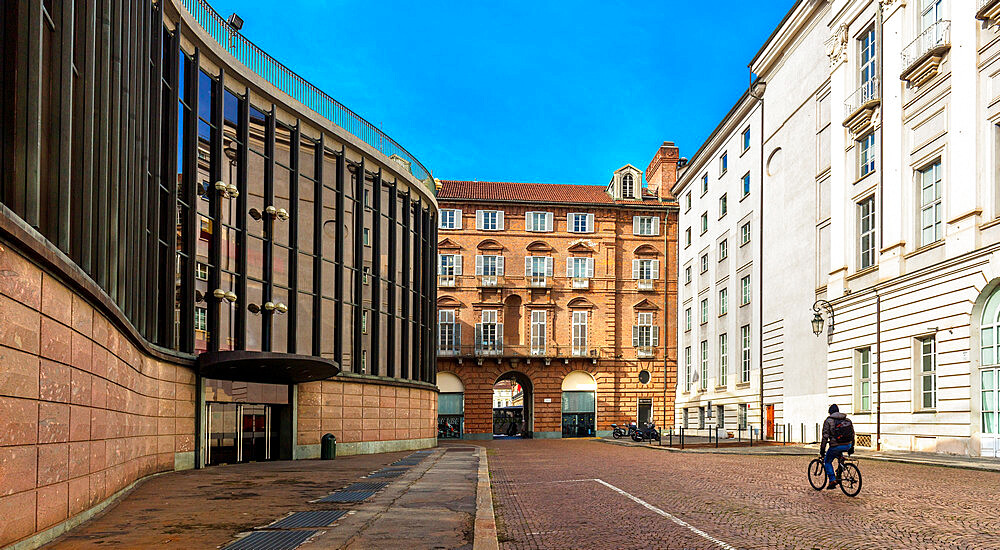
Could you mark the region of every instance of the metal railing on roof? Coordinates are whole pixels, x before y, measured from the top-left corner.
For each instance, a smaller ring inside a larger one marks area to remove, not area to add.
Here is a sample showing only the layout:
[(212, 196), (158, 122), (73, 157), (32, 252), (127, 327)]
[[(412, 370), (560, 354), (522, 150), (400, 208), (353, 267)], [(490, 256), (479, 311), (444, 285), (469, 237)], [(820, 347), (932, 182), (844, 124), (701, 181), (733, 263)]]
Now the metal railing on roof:
[(310, 83), (262, 50), (229, 25), (205, 0), (182, 0), (183, 5), (205, 31), (241, 63), (288, 95), (394, 160), (409, 171), (415, 178), (422, 181), (432, 194), (436, 194), (435, 184), (429, 170), (402, 146), (366, 120)]

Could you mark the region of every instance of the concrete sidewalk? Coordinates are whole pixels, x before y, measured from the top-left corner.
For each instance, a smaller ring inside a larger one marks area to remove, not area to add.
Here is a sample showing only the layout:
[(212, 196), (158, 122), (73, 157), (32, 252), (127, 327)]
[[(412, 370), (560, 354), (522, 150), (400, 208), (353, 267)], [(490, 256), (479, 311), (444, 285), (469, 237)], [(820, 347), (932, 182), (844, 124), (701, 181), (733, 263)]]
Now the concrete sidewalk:
[[(803, 456), (818, 455), (819, 446), (815, 444), (783, 444), (773, 442), (755, 443), (753, 447), (745, 446), (725, 446), (728, 440), (721, 440), (719, 449), (709, 445), (706, 438), (698, 438), (706, 441), (691, 444), (700, 446), (688, 446), (687, 437), (685, 448), (667, 446), (664, 439), (664, 445), (658, 445), (655, 441), (651, 443), (639, 443), (631, 441), (602, 438), (602, 442), (616, 445), (642, 447), (680, 453), (707, 454), (778, 455)], [(898, 451), (875, 451), (859, 448), (854, 453), (855, 458), (976, 470), (1000, 472), (1000, 460), (996, 459), (929, 453)]]
[(485, 450), (479, 446), (449, 444), (425, 451), (344, 457), (333, 461), (310, 460), (241, 464), (166, 474), (148, 479), (105, 513), (52, 542), (48, 547), (62, 549), (164, 546), (179, 548), (254, 548), (263, 537), (294, 539), (299, 548), (462, 548), (492, 550), (497, 544)]

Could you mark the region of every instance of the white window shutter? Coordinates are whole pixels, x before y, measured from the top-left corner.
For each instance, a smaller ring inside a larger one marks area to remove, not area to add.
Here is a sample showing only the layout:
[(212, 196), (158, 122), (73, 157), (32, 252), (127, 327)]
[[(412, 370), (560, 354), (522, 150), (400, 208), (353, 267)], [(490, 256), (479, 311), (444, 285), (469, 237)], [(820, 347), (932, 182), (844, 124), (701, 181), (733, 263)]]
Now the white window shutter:
[(530, 211), (525, 213), (525, 231), (537, 231), (538, 229), (535, 224), (534, 212)]
[(567, 258), (566, 268), (567, 266), (567, 272), (566, 277), (570, 278), (574, 277), (574, 269), (573, 271), (574, 260), (571, 256), (570, 258)]
[(545, 262), (546, 266), (546, 277), (553, 277), (553, 269), (554, 259), (551, 257), (547, 257)]
[(588, 278), (594, 278), (594, 258), (587, 258), (586, 265), (586, 272)]
[(567, 232), (574, 232), (573, 221), (573, 214), (571, 213), (567, 215)]
[(659, 345), (658, 336), (659, 327), (660, 326), (656, 325), (652, 327), (652, 341), (651, 346), (656, 347)]
[(462, 216), (464, 212), (460, 209), (455, 209), (455, 225), (456, 229), (462, 229), (463, 221)]
[(639, 327), (634, 325), (632, 327), (632, 345), (635, 349), (639, 347)]
[(504, 212), (502, 211), (498, 211), (497, 214), (497, 229), (501, 231), (505, 230), (504, 229)]
[(497, 260), (497, 275), (499, 276), (503, 276), (504, 274), (504, 258), (503, 256), (499, 256)]
[(532, 257), (530, 256), (526, 256), (525, 259), (525, 276), (528, 277), (532, 276), (531, 267)]
[(462, 271), (463, 257), (462, 255), (453, 255), (454, 259), (454, 264), (455, 266), (454, 271), (455, 275), (462, 275)]
[(632, 279), (636, 280), (639, 279), (639, 270), (640, 260), (636, 259), (632, 259)]
[(481, 210), (477, 210), (476, 213), (476, 229), (478, 230), (482, 230), (483, 228), (483, 211)]
[(545, 216), (546, 224), (545, 231), (549, 232), (553, 231), (554, 219), (554, 213), (548, 211)]
[(633, 235), (639, 235), (639, 233), (640, 221), (639, 223), (640, 217), (638, 216), (633, 216)]
[(479, 276), (483, 275), (484, 268), (483, 267), (484, 261), (482, 255), (475, 255), (475, 275)]
[(659, 261), (657, 260), (653, 260), (652, 263), (652, 269), (651, 267), (652, 275), (652, 279), (655, 280), (659, 280)]
[(652, 229), (653, 235), (659, 235), (659, 225), (660, 219), (657, 215), (652, 218)]
[(594, 232), (594, 214), (587, 214), (586, 220), (586, 224), (587, 232), (590, 233)]

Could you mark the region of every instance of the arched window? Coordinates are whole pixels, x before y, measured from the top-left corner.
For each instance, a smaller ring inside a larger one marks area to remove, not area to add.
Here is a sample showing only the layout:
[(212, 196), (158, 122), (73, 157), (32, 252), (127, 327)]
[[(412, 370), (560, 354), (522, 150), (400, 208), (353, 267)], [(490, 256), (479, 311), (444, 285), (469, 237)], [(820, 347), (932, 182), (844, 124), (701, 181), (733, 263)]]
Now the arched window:
[(1000, 364), (1000, 320), (1000, 286), (993, 292), (985, 304), (981, 321), (981, 366), (997, 365)]
[(632, 198), (635, 196), (634, 187), (634, 182), (632, 174), (625, 173), (622, 178), (622, 197), (628, 198)]

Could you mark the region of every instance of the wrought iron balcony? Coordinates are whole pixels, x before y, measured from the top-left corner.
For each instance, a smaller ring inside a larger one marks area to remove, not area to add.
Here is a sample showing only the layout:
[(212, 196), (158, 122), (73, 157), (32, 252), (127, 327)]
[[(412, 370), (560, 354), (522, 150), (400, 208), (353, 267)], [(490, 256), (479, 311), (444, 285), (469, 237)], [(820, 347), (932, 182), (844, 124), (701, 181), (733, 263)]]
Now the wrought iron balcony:
[(574, 277), (572, 280), (572, 288), (577, 289), (588, 289), (590, 286), (590, 278), (578, 278)]
[(928, 81), (936, 75), (943, 56), (950, 48), (950, 20), (941, 20), (930, 25), (922, 32), (902, 52), (902, 65), (904, 69), (900, 79), (907, 81), (912, 87), (917, 87)]
[(501, 286), (501, 280), (499, 276), (484, 276), (479, 277), (479, 286), (493, 288)]
[(984, 21), (989, 26), (1000, 24), (1000, 0), (979, 0), (976, 16), (976, 19)]
[(638, 279), (637, 284), (638, 290), (643, 291), (650, 291), (654, 290), (654, 281), (651, 279)]
[(456, 287), (456, 275), (438, 275), (438, 287)]
[(649, 346), (638, 346), (636, 350), (637, 357), (642, 358), (651, 358), (655, 356), (655, 347)]
[(872, 78), (865, 82), (846, 99), (845, 104), (845, 117), (849, 118), (860, 110), (871, 105), (877, 105), (881, 99), (881, 84), (878, 78)]
[(549, 277), (543, 276), (528, 276), (528, 283), (529, 287), (534, 288), (547, 288), (551, 286), (551, 281)]
[(494, 358), (527, 359), (564, 360), (584, 358), (598, 359), (600, 355), (597, 349), (574, 348), (573, 346), (555, 344), (548, 342), (543, 346), (518, 344), (512, 345), (504, 345), (499, 338), (495, 342), (483, 341), (478, 341), (473, 344), (438, 351), (438, 357), (449, 357), (477, 359), (487, 357)]

